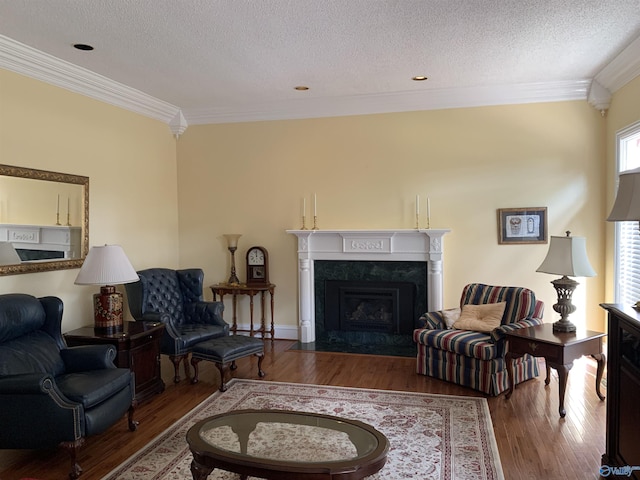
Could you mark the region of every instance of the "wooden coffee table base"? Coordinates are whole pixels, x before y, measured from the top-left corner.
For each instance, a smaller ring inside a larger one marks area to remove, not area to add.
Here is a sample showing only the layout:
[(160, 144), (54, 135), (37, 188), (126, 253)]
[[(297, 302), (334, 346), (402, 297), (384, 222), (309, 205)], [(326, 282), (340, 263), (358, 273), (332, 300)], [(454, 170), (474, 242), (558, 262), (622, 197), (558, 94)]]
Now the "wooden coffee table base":
[(602, 352), (602, 338), (607, 334), (586, 330), (568, 333), (553, 331), (552, 324), (544, 324), (507, 333), (508, 349), (505, 358), (507, 365), (510, 386), (506, 393), (506, 397), (508, 400), (515, 389), (513, 367), (513, 360), (525, 354), (545, 358), (547, 376), (546, 374), (545, 385), (550, 385), (550, 368), (554, 368), (558, 372), (559, 382), (559, 411), (560, 417), (564, 418), (566, 414), (564, 403), (568, 375), (574, 360), (588, 354), (597, 360), (596, 393), (602, 402), (606, 397), (600, 392), (600, 386), (606, 361), (605, 356)]

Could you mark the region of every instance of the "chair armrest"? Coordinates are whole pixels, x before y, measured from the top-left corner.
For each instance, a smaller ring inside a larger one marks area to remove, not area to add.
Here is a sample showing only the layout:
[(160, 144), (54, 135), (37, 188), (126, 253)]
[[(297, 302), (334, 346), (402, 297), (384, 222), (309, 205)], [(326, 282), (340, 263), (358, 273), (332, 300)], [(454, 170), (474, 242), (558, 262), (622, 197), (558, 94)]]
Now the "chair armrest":
[(114, 345), (86, 345), (82, 346), (70, 347), (60, 351), (61, 357), (65, 365), (65, 369), (67, 373), (95, 370), (110, 368), (116, 368), (113, 361), (116, 355), (116, 351)]
[(443, 312), (441, 311), (434, 311), (432, 312), (428, 312), (423, 314), (419, 319), (420, 328), (434, 330), (447, 329), (444, 319)]
[(60, 392), (53, 377), (46, 373), (9, 375), (0, 379), (0, 448), (17, 449), (37, 449), (54, 447), (64, 441), (74, 441), (84, 436), (85, 425), (82, 405), (71, 401)]
[(184, 317), (189, 319), (189, 323), (203, 324), (218, 325), (223, 327), (229, 325), (222, 319), (222, 314), (224, 310), (224, 304), (218, 301), (214, 302), (202, 301), (197, 301), (185, 305)]
[(526, 328), (542, 324), (543, 320), (539, 318), (526, 318), (510, 324), (502, 325), (494, 329), (490, 334), (491, 342), (495, 344), (502, 340), (506, 337), (506, 333), (512, 331), (522, 328)]
[(31, 373), (27, 374), (10, 375), (0, 378), (0, 395), (41, 394), (46, 395), (47, 388), (45, 388), (45, 382), (51, 382), (55, 383), (55, 381), (51, 375), (47, 373)]

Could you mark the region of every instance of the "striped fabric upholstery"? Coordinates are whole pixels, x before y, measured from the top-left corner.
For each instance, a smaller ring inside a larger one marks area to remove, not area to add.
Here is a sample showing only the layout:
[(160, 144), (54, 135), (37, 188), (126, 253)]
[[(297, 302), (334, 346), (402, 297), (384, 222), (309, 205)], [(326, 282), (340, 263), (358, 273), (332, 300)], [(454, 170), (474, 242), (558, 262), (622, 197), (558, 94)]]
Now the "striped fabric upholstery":
[[(427, 312), (420, 319), (423, 327), (415, 330), (413, 337), (418, 346), (417, 363), (417, 372), (478, 390), (491, 395), (498, 395), (508, 388), (508, 379), (504, 358), (506, 345), (505, 332), (542, 323), (544, 304), (536, 300), (534, 292), (525, 288), (494, 286), (475, 283), (464, 287), (461, 297), (460, 305), (506, 302), (502, 325), (489, 334), (462, 330), (447, 330), (441, 312)], [(539, 374), (537, 362), (533, 357), (526, 355), (515, 360), (514, 365), (516, 384), (532, 378)]]
[(439, 350), (448, 351), (459, 354), (484, 360), (490, 360), (497, 357), (497, 347), (491, 340), (490, 334), (471, 331), (442, 329), (438, 330), (419, 329), (414, 331), (414, 341)]
[[(509, 385), (507, 372), (504, 358), (497, 358), (493, 360), (487, 361), (465, 356), (442, 350), (432, 349), (418, 344), (417, 366), (418, 365), (417, 373), (436, 378), (474, 389), (492, 396), (498, 395), (506, 390)], [(528, 354), (514, 360), (514, 377), (516, 384), (538, 376), (539, 372), (536, 359)]]
[(501, 324), (503, 325), (516, 322), (520, 320), (531, 316), (534, 312), (536, 304), (535, 294), (529, 289), (518, 287), (507, 287), (491, 286), (477, 283), (473, 283), (464, 287), (461, 298), (460, 306), (471, 304), (477, 305), (481, 304), (496, 303), (505, 301), (506, 305)]

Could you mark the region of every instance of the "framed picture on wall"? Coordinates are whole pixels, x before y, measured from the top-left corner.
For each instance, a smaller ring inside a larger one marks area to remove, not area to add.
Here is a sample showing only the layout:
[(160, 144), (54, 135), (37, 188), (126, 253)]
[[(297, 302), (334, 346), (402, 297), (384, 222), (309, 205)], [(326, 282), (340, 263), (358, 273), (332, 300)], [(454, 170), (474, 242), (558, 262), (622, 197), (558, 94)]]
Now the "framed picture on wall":
[(535, 208), (509, 208), (497, 210), (498, 224), (498, 244), (536, 244), (547, 243), (547, 207), (537, 207)]

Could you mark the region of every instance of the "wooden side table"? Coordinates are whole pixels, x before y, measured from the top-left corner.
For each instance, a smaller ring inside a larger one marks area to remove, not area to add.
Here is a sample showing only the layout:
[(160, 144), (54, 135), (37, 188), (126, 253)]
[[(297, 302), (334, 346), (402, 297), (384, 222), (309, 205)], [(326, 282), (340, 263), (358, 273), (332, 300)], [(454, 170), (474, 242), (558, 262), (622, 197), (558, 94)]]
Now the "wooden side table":
[[(274, 292), (276, 285), (272, 284), (254, 286), (250, 286), (243, 284), (233, 285), (221, 283), (210, 286), (213, 296), (213, 300), (216, 301), (219, 294), (221, 302), (226, 294), (232, 294), (232, 302), (233, 314), (231, 330), (234, 334), (239, 331), (248, 331), (237, 329), (237, 295), (248, 295), (250, 298), (250, 328), (249, 332), (252, 337), (255, 333), (260, 332), (263, 339), (268, 332), (273, 340), (275, 332), (274, 323)], [(259, 293), (261, 294), (260, 302), (261, 306), (261, 324), (260, 329), (254, 330), (254, 302), (253, 297)], [(265, 305), (265, 295), (267, 291), (270, 295), (270, 302), (271, 322), (269, 331), (266, 330)]]
[(96, 333), (93, 326), (88, 326), (67, 332), (64, 335), (67, 345), (71, 346), (103, 344), (112, 344), (116, 349), (116, 357), (114, 361), (115, 365), (120, 368), (130, 368), (135, 374), (135, 385), (136, 393), (135, 398), (138, 402), (142, 402), (163, 391), (165, 387), (161, 377), (160, 348), (160, 343), (164, 330), (164, 323), (142, 322), (124, 322), (124, 328), (122, 332), (110, 334)]
[(606, 359), (602, 351), (602, 341), (605, 333), (586, 330), (580, 330), (570, 333), (554, 332), (552, 323), (544, 323), (544, 324), (532, 327), (519, 329), (506, 334), (508, 344), (505, 359), (507, 363), (510, 386), (505, 396), (509, 399), (516, 386), (514, 383), (513, 360), (525, 354), (529, 354), (535, 357), (545, 357), (546, 373), (545, 386), (550, 384), (550, 368), (557, 369), (559, 380), (559, 413), (561, 417), (565, 417), (566, 413), (564, 402), (568, 374), (573, 365), (574, 360), (588, 354), (598, 361), (596, 380), (596, 393), (602, 402), (605, 398), (600, 391), (600, 387)]

